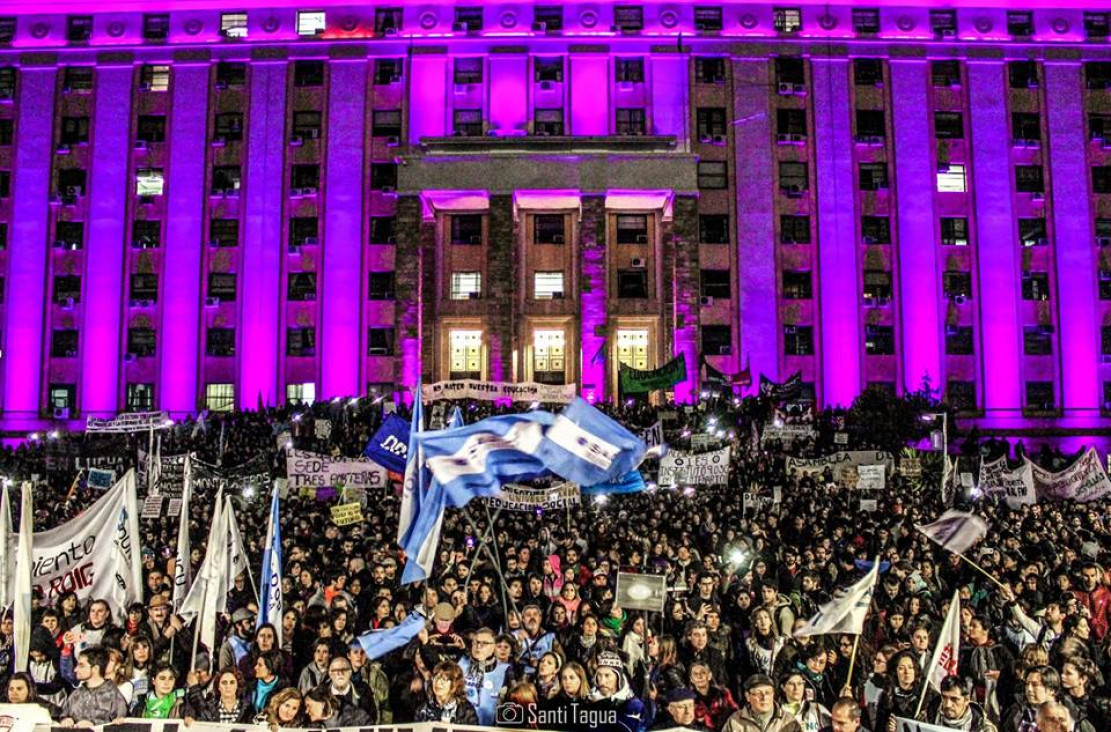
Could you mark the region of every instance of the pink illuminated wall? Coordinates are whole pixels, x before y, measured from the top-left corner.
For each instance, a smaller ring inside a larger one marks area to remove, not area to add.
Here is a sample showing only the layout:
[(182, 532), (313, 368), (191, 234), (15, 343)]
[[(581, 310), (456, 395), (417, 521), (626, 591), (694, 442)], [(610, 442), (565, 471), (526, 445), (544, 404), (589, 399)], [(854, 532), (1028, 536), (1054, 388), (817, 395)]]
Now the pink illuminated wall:
[(500, 135), (523, 134), (528, 130), (529, 113), (528, 104), (528, 56), (515, 54), (499, 54), (490, 56), (488, 69), (490, 78), (488, 112), (490, 130)]
[(449, 57), (442, 55), (422, 54), (412, 56), (410, 60), (410, 85), (409, 140), (411, 145), (418, 145), (421, 138), (443, 136), (446, 132), (448, 80), (452, 70)]
[(607, 102), (609, 93), (609, 67), (610, 57), (606, 54), (571, 54), (570, 59), (571, 68), (570, 81), (570, 133), (581, 136), (609, 134), (611, 125), (610, 114), (610, 106)]

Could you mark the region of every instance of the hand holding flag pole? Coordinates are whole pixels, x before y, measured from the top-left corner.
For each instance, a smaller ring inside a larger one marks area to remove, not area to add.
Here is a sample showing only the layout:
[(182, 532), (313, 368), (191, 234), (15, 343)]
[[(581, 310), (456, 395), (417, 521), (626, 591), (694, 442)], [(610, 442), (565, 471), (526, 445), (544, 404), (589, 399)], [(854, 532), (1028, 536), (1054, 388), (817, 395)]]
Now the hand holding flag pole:
[(1001, 589), (1007, 589), (1002, 583), (977, 564), (963, 554), (987, 534), (988, 526), (983, 519), (972, 514), (951, 509), (943, 514), (933, 523), (926, 525), (916, 525), (916, 529), (945, 549), (956, 555)]

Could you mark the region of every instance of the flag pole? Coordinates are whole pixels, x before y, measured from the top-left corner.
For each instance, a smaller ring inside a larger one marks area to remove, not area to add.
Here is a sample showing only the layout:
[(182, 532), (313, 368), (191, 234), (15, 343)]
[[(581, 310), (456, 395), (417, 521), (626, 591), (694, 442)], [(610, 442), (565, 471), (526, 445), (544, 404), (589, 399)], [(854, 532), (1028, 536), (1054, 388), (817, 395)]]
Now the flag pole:
[[(854, 667), (858, 651), (860, 639), (862, 632), (855, 635), (845, 686), (851, 690)], [(876, 576), (873, 584), (873, 588), (878, 584), (880, 571), (880, 561), (881, 557), (877, 555), (874, 560), (876, 571)]]
[[(930, 683), (930, 675), (939, 658), (940, 653), (944, 645), (945, 640), (940, 634), (937, 640), (937, 645), (931, 655), (929, 663), (923, 674), (922, 681), (922, 688), (913, 718), (917, 719), (921, 713), (922, 709)], [(951, 602), (959, 607), (960, 601), (959, 589), (955, 591)], [(948, 623), (944, 622), (941, 629), (942, 633), (946, 632)], [(953, 605), (951, 605), (947, 617), (951, 615)]]
[(1002, 590), (1007, 589), (1000, 581), (988, 573), (976, 563), (963, 554), (958, 552), (953, 553), (993, 583)]

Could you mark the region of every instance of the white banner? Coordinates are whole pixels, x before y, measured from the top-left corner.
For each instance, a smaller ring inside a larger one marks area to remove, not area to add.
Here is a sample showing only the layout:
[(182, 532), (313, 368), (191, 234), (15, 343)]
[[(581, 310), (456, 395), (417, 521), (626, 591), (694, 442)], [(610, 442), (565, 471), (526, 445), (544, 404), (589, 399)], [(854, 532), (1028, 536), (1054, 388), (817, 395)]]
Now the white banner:
[(168, 419), (168, 413), (161, 412), (139, 412), (122, 414), (113, 419), (104, 419), (88, 417), (86, 424), (86, 433), (126, 433), (148, 431), (152, 429), (160, 430), (171, 425)]
[(857, 490), (884, 490), (886, 485), (885, 481), (886, 473), (884, 465), (859, 465), (858, 472)]
[(677, 452), (671, 452), (661, 458), (658, 483), (663, 486), (684, 485), (725, 485), (728, 481), (730, 454), (730, 446), (713, 452), (697, 454), (688, 454)]
[(1098, 500), (1111, 494), (1111, 484), (1102, 464), (1092, 447), (1069, 468), (1057, 473), (1046, 470), (1025, 459), (1032, 472), (1034, 484), (1038, 500), (1073, 500), (1082, 503)]
[(639, 436), (645, 443), (648, 448), (660, 446), (664, 444), (663, 428), (662, 421), (658, 420), (652, 425), (639, 432)]
[(786, 473), (791, 474), (793, 470), (801, 475), (821, 475), (827, 468), (831, 469), (834, 481), (841, 481), (843, 472), (847, 469), (851, 469), (855, 472), (860, 465), (877, 465), (881, 464), (889, 471), (894, 470), (894, 460), (890, 453), (882, 451), (843, 451), (821, 458), (810, 459), (791, 457), (786, 458)]
[(948, 728), (915, 720), (899, 717), (895, 717), (897, 724), (896, 732), (951, 732), (951, 728)]
[[(489, 732), (493, 728), (474, 725), (460, 725), (437, 722), (422, 722), (393, 725), (370, 725), (362, 727), (334, 727), (329, 729), (351, 732)], [(136, 718), (124, 718), (116, 722), (90, 727), (97, 732), (179, 732), (182, 728), (181, 720), (171, 719), (164, 720)], [(244, 732), (248, 730), (264, 730), (264, 727), (240, 724), (228, 724), (194, 721), (188, 728), (189, 732)], [(515, 716), (521, 725), (529, 724), (529, 714), (534, 718), (539, 716), (534, 709), (511, 705), (517, 708), (506, 711), (504, 716)], [(598, 718), (605, 720), (605, 714), (597, 715), (580, 705), (578, 714), (582, 717), (582, 727), (599, 728)], [(0, 705), (0, 714), (15, 710), (16, 721), (22, 719), (18, 711), (27, 706), (33, 706), (35, 710), (43, 709), (37, 705)], [(38, 725), (35, 732), (49, 732), (49, 715)], [(311, 728), (288, 727), (282, 726), (283, 732), (310, 732)], [(499, 727), (503, 732), (526, 732), (527, 727)], [(37, 722), (38, 711), (26, 715), (28, 723)], [(681, 732), (688, 728), (672, 727), (662, 732)], [(10, 732), (24, 732), (23, 728), (16, 726)]]
[(339, 484), (372, 488), (388, 486), (389, 477), (386, 469), (365, 457), (355, 458), (339, 458), (298, 450), (288, 450), (286, 463), (288, 485), (290, 489), (299, 490), (304, 487), (318, 488), (335, 487)]
[(332, 422), (328, 419), (316, 419), (314, 429), (316, 438), (325, 440), (330, 438), (332, 430)]
[(761, 444), (770, 441), (778, 441), (788, 445), (796, 440), (813, 438), (816, 434), (812, 425), (802, 424), (784, 424), (780, 426), (776, 426), (773, 424), (766, 424), (763, 429), (761, 436)]
[(422, 397), (425, 402), (447, 399), (455, 400), (466, 399), (485, 401), (493, 401), (506, 399), (519, 402), (524, 401), (529, 402), (534, 401), (550, 403), (570, 403), (577, 395), (577, 384), (551, 385), (528, 382), (517, 383), (499, 382), (486, 382), (474, 380), (452, 380), (422, 386)]
[(1022, 506), (1037, 503), (1037, 494), (1035, 490), (1033, 473), (1030, 464), (1024, 464), (1017, 469), (1010, 470), (1006, 457), (1002, 457), (990, 463), (982, 462), (980, 468), (979, 486), (985, 497), (999, 497), (1010, 507), (1016, 509)]
[(755, 493), (742, 493), (742, 514), (747, 515), (749, 511), (758, 512), (770, 509), (776, 504), (775, 497), (773, 496), (760, 495)]
[(182, 497), (184, 485), (185, 466), (189, 453), (180, 455), (160, 456), (157, 477), (148, 495), (156, 496)]
[(495, 495), (487, 499), (490, 508), (529, 512), (539, 508), (546, 510), (556, 510), (578, 505), (581, 501), (581, 492), (578, 485), (569, 481), (562, 481), (547, 487), (535, 487), (512, 484), (504, 484)]

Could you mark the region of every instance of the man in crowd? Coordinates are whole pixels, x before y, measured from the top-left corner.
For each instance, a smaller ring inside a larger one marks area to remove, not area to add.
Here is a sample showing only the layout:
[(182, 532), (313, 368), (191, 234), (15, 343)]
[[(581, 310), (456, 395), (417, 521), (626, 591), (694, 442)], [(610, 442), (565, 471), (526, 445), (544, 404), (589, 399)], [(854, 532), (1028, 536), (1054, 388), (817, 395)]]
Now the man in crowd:
[(79, 653), (75, 668), (76, 676), (80, 684), (69, 696), (64, 705), (61, 714), (61, 725), (65, 727), (103, 725), (126, 716), (127, 703), (114, 682), (106, 679), (105, 675), (108, 664), (108, 652), (98, 647), (88, 649)]
[(746, 703), (744, 707), (730, 716), (723, 728), (723, 732), (802, 732), (801, 726), (775, 703), (775, 685), (767, 675), (755, 674), (744, 681), (744, 690)]
[(997, 732), (996, 726), (989, 720), (983, 707), (972, 699), (974, 682), (970, 679), (950, 674), (942, 680), (940, 697), (924, 711), (923, 720), (947, 729), (962, 730), (966, 732)]

